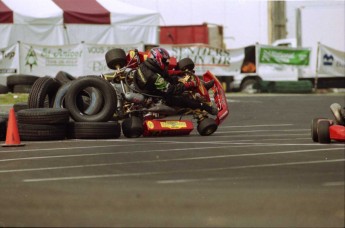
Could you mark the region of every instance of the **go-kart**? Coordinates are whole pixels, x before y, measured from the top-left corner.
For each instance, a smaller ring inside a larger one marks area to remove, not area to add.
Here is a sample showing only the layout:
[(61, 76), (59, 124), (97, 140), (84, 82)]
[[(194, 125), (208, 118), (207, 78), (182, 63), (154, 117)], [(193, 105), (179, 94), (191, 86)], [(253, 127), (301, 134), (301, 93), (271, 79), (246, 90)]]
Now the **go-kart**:
[[(209, 117), (208, 112), (197, 109), (195, 110), (189, 108), (185, 109), (166, 105), (163, 98), (149, 93), (149, 92), (140, 90), (135, 81), (133, 75), (140, 63), (144, 61), (147, 56), (146, 53), (133, 50), (126, 54), (124, 50), (116, 48), (108, 51), (105, 56), (107, 66), (116, 72), (110, 75), (102, 74), (101, 76), (111, 83), (114, 87), (117, 95), (117, 109), (116, 114), (118, 119), (122, 121), (122, 131), (125, 137), (132, 138), (142, 136), (174, 135), (189, 134), (193, 129), (193, 123), (189, 120), (181, 120), (182, 116), (192, 116), (197, 122), (197, 130), (200, 135), (205, 136), (213, 134), (221, 123), (225, 120), (229, 113), (228, 107), (225, 94), (221, 84), (215, 76), (211, 72), (207, 71), (203, 76), (203, 80), (199, 79), (193, 72), (195, 66), (192, 60), (188, 58), (181, 59), (178, 63), (175, 58), (171, 58), (169, 62), (169, 74), (179, 74), (179, 80), (189, 81), (193, 80), (198, 84), (194, 90), (186, 91), (184, 96), (212, 105), (216, 105), (218, 109), (218, 113), (215, 119)], [(170, 120), (174, 116), (180, 116), (179, 120)], [(213, 92), (213, 102), (210, 97), (209, 89)], [(210, 85), (211, 88), (206, 89), (206, 84)]]
[(311, 127), (311, 132), (312, 140), (315, 142), (323, 143), (323, 144), (327, 143), (331, 143), (332, 140), (340, 142), (345, 142), (345, 112), (342, 112), (342, 109), (340, 105), (336, 103), (333, 103), (330, 107), (331, 111), (333, 114), (335, 118), (335, 120), (328, 119), (326, 118), (315, 118), (312, 120)]

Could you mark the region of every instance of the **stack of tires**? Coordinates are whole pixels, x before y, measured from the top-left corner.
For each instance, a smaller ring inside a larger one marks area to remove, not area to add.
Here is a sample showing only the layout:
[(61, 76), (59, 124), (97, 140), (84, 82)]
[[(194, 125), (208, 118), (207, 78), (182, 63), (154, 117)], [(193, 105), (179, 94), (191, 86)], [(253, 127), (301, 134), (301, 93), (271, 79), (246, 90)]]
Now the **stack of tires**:
[[(60, 71), (55, 78), (47, 76), (39, 78), (33, 85), (28, 98), (28, 109), (19, 111), (18, 116), (19, 128), (20, 134), (24, 136), (24, 140), (53, 140), (66, 138), (77, 139), (102, 139), (119, 138), (121, 134), (121, 127), (117, 121), (111, 121), (116, 109), (116, 94), (114, 88), (104, 79), (98, 76), (86, 76), (75, 78), (67, 73)], [(45, 133), (46, 138), (38, 136)], [(54, 139), (53, 135), (57, 136)]]

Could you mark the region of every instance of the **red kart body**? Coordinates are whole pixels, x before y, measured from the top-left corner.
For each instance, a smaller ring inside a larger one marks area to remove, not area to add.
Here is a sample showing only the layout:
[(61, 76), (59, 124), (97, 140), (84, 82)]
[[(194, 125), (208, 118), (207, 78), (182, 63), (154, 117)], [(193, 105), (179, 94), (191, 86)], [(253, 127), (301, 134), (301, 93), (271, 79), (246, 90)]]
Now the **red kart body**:
[(337, 125), (331, 125), (329, 128), (329, 136), (331, 140), (339, 141), (344, 142), (345, 142), (345, 126)]

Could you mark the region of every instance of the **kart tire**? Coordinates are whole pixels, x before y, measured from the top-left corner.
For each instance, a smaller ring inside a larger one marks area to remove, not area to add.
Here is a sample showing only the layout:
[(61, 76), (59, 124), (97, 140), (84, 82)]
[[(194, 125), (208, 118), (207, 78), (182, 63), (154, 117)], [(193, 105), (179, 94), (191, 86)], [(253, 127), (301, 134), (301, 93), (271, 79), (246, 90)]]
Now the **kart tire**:
[(319, 121), (324, 119), (324, 120), (327, 118), (314, 118), (311, 123), (311, 135), (313, 142), (318, 142), (318, 123)]
[(144, 129), (143, 124), (143, 122), (139, 117), (133, 116), (126, 119), (122, 122), (122, 131), (124, 136), (128, 138), (136, 138), (140, 137), (143, 133)]
[(67, 124), (69, 121), (69, 112), (67, 109), (59, 108), (35, 108), (31, 109), (24, 109), (17, 112), (17, 115), (18, 123), (31, 124), (42, 124), (46, 125), (53, 124)]
[(18, 123), (18, 129), (20, 137), (21, 140), (28, 141), (32, 141), (53, 140), (62, 140), (66, 138), (66, 136), (67, 124), (52, 124), (54, 125), (48, 124), (50, 125), (44, 124), (30, 124)]
[[(85, 90), (77, 97), (77, 104), (80, 110), (84, 113), (88, 115), (92, 115), (98, 113), (101, 109), (103, 105), (103, 99), (102, 95), (100, 91), (94, 88), (89, 88)], [(62, 85), (57, 92), (55, 98), (53, 106), (55, 108), (65, 108), (65, 100), (66, 94), (70, 87), (74, 81), (69, 81)]]
[(106, 53), (105, 57), (107, 65), (110, 69), (116, 70), (117, 69), (117, 65), (121, 68), (125, 66), (127, 62), (127, 58), (126, 54), (124, 50), (119, 48), (115, 48), (110, 50)]
[(193, 60), (187, 57), (188, 58), (184, 58), (180, 60), (177, 64), (177, 68), (180, 70), (184, 71), (185, 70), (190, 70), (190, 71), (194, 69), (195, 68), (195, 64), (194, 64)]
[(55, 96), (58, 90), (61, 85), (57, 80), (48, 76), (38, 78), (32, 86), (28, 99), (28, 104), (29, 108), (38, 108), (49, 107), (53, 107), (53, 103), (55, 98)]
[(318, 122), (318, 139), (319, 143), (325, 144), (329, 144), (331, 142), (329, 130), (330, 124), (331, 123), (327, 120), (322, 120)]
[(63, 84), (67, 83), (76, 79), (76, 78), (69, 74), (69, 73), (62, 71), (60, 71), (56, 74), (55, 79), (58, 81), (62, 84)]
[(68, 125), (68, 132), (67, 137), (73, 139), (112, 139), (119, 138), (121, 134), (121, 127), (119, 123), (117, 122), (70, 122)]
[[(110, 120), (114, 114), (116, 110), (117, 100), (117, 96), (115, 90), (108, 81), (98, 76), (87, 76), (76, 79), (70, 87), (66, 94), (65, 104), (66, 108), (70, 111), (70, 114), (73, 119), (78, 122), (106, 122)], [(101, 92), (103, 99), (103, 106), (100, 111), (95, 114), (88, 115), (80, 110), (78, 106), (78, 96), (88, 87), (94, 88)]]
[(202, 136), (208, 136), (212, 134), (217, 130), (218, 126), (215, 120), (211, 118), (205, 118), (198, 124), (197, 129), (198, 133)]
[(18, 102), (20, 103), (15, 103), (13, 106), (14, 111), (17, 112), (21, 110), (28, 109), (29, 107), (28, 108), (28, 103), (26, 102)]

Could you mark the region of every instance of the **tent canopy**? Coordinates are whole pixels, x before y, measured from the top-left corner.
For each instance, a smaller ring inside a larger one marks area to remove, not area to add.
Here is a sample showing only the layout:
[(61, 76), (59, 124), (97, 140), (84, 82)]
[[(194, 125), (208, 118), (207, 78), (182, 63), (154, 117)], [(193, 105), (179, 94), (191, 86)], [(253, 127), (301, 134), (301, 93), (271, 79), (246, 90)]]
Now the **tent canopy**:
[(150, 44), (158, 42), (159, 13), (115, 0), (15, 0), (0, 0), (0, 35), (5, 38), (0, 40), (0, 48), (9, 46), (18, 41), (29, 43), (47, 45), (60, 45), (84, 42), (98, 44), (118, 44), (137, 43), (141, 42)]

